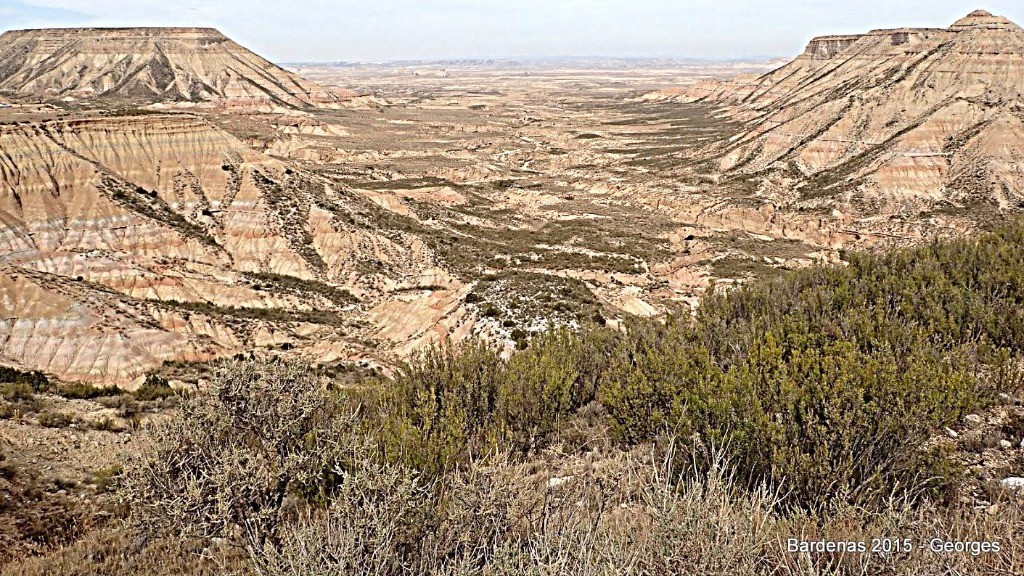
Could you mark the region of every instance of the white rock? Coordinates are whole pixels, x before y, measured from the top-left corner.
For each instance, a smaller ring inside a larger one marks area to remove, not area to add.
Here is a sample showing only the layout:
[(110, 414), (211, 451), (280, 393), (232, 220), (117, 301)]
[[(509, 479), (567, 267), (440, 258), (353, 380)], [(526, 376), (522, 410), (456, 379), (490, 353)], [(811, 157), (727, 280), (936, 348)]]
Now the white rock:
[(1003, 450), (1012, 448), (1012, 443), (1007, 440), (1004, 439), (999, 441), (999, 444), (1000, 448), (1005, 449)]
[(947, 427), (945, 430), (946, 434), (951, 438), (958, 438), (958, 433), (953, 430), (952, 429)]
[(1001, 480), (1002, 485), (1008, 488), (1016, 490), (1024, 490), (1024, 477), (1008, 477)]
[(550, 478), (547, 482), (547, 488), (556, 488), (566, 483), (574, 477), (572, 476), (567, 476), (563, 477), (556, 477)]
[(964, 417), (965, 420), (971, 423), (977, 424), (982, 422), (982, 418), (979, 415), (975, 414), (969, 414)]

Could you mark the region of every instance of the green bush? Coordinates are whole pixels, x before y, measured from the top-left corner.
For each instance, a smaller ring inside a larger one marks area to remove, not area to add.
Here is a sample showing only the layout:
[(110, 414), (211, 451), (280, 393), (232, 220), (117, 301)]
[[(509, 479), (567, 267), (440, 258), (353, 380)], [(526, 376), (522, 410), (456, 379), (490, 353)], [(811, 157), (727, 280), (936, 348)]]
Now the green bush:
[(597, 380), (606, 366), (597, 350), (603, 343), (602, 337), (608, 334), (591, 333), (585, 338), (562, 329), (540, 335), (533, 339), (526, 350), (518, 352), (509, 359), (507, 372), (499, 387), (494, 416), (500, 437), (515, 450), (530, 451), (542, 448), (550, 444), (566, 418), (595, 398)]
[(431, 473), (436, 473), (500, 449), (526, 454), (550, 444), (565, 419), (595, 398), (597, 382), (606, 363), (604, 348), (610, 347), (612, 336), (608, 331), (589, 333), (588, 337), (558, 329), (539, 336), (510, 359), (503, 359), (498, 352), (479, 342), (467, 343), (461, 346), (428, 350), (405, 365), (393, 381), (380, 383), (374, 387), (380, 394), (373, 400), (378, 418), (368, 420), (388, 459)]
[(24, 384), (28, 386), (35, 392), (44, 392), (49, 386), (49, 380), (41, 371), (31, 371), (27, 372), (5, 366), (0, 366), (0, 384)]
[(68, 399), (93, 399), (119, 395), (124, 392), (116, 386), (94, 386), (90, 384), (77, 382), (59, 385), (56, 392), (61, 396)]
[(506, 377), (506, 368), (498, 353), (479, 343), (471, 343), (460, 348), (430, 349), (402, 367), (393, 382), (381, 383), (379, 396), (375, 401), (380, 422), (380, 429), (374, 432), (380, 439), (383, 452), (389, 460), (406, 463), (417, 468), (435, 472), (445, 468), (469, 454), (483, 454), (495, 446), (492, 416), (501, 381)]
[(155, 374), (148, 374), (142, 386), (141, 386), (131, 394), (139, 401), (147, 401), (161, 400), (178, 395), (176, 391), (172, 388), (168, 380)]
[(728, 372), (718, 393), (725, 397), (728, 409), (697, 416), (698, 433), (730, 449), (739, 476), (753, 486), (765, 480), (789, 492), (791, 499), (804, 506), (817, 506), (836, 496), (857, 503), (880, 502), (894, 492), (918, 491), (945, 487), (951, 480), (949, 467), (928, 448), (928, 438), (943, 426), (952, 425), (979, 402), (975, 380), (969, 372), (926, 347), (904, 358), (888, 352), (867, 355), (848, 342), (834, 342), (821, 348), (784, 345), (769, 336), (756, 344), (747, 363)]
[(693, 318), (671, 318), (665, 323), (634, 321), (616, 346), (612, 367), (601, 384), (601, 397), (618, 440), (631, 445), (665, 433), (688, 441), (698, 452), (725, 446), (734, 459), (738, 476), (751, 484), (769, 482), (790, 492), (793, 503), (818, 505), (837, 493), (864, 503), (898, 491), (916, 493), (944, 488), (956, 475), (955, 466), (927, 446), (929, 438), (970, 411), (984, 406), (998, 390), (1021, 389), (1021, 373), (1016, 363), (1024, 345), (1024, 326), (1018, 310), (1024, 299), (1024, 256), (1021, 227), (1014, 225), (977, 239), (946, 242), (882, 255), (848, 254), (849, 266), (821, 266), (755, 282), (729, 292), (711, 290)]
[(10, 402), (29, 401), (33, 400), (35, 396), (33, 389), (27, 382), (16, 382), (0, 384), (0, 398)]
[(737, 338), (717, 357), (709, 351), (703, 325), (684, 319), (672, 319), (666, 324), (638, 323), (620, 340), (601, 387), (601, 399), (609, 415), (615, 437), (627, 444), (637, 444), (664, 433), (681, 439), (709, 466), (716, 451), (725, 448), (732, 458), (737, 477), (753, 487), (766, 482), (789, 493), (790, 502), (808, 507), (823, 504), (836, 495), (864, 504), (898, 491), (942, 491), (955, 479), (951, 466), (927, 446), (930, 437), (985, 402), (990, 393), (970, 348), (945, 350), (930, 344), (930, 333), (920, 328), (878, 327), (890, 340), (863, 341), (822, 337), (799, 323), (778, 322), (770, 331)]
[(58, 412), (44, 411), (38, 414), (37, 418), (40, 425), (51, 428), (62, 428), (67, 427), (76, 422), (75, 418), (67, 414)]
[(8, 383), (0, 383), (0, 419), (11, 419), (28, 413), (39, 412), (43, 407), (43, 402), (36, 395), (29, 383), (22, 381)]

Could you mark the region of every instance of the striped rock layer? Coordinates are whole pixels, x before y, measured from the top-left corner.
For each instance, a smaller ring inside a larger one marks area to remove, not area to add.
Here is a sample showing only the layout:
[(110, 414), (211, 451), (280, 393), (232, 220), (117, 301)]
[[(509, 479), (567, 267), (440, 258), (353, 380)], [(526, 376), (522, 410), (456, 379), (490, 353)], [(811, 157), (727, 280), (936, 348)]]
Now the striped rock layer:
[(726, 115), (744, 122), (747, 129), (717, 149), (721, 169), (737, 174), (754, 174), (775, 170), (797, 177), (804, 195), (853, 197), (926, 210), (943, 204), (961, 207), (979, 202), (1002, 209), (1017, 206), (1024, 197), (1024, 30), (1007, 19), (977, 10), (946, 29), (911, 29), (877, 30), (861, 35), (819, 37), (811, 41), (804, 53), (789, 63), (763, 76), (722, 82), (705, 82), (686, 90), (680, 100), (721, 103)]

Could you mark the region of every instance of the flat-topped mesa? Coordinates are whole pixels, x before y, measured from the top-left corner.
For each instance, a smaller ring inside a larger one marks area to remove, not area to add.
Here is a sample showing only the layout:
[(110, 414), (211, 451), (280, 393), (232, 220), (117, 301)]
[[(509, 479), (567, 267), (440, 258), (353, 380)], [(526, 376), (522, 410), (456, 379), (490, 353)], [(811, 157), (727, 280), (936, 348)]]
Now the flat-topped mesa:
[(19, 30), (0, 34), (0, 93), (10, 97), (41, 100), (76, 99), (116, 99), (149, 104), (159, 102), (212, 102), (231, 106), (298, 107), (333, 105), (339, 100), (336, 94), (279, 67), (264, 59), (211, 28), (162, 28), (80, 28)]
[(814, 60), (828, 60), (834, 58), (854, 46), (865, 41), (871, 41), (875, 46), (879, 46), (878, 41), (882, 39), (881, 46), (899, 46), (905, 44), (910, 44), (933, 37), (940, 34), (948, 33), (947, 29), (937, 28), (898, 28), (896, 29), (877, 29), (864, 34), (819, 36), (810, 41), (802, 56)]
[(159, 37), (166, 38), (176, 37), (181, 38), (196, 38), (209, 37), (225, 40), (229, 39), (216, 29), (207, 27), (70, 27), (66, 28), (46, 28), (13, 30), (3, 33), (0, 37), (9, 37), (30, 36), (36, 38), (55, 38), (72, 37), (81, 39), (102, 37), (111, 39), (136, 38), (144, 37), (149, 38)]
[(871, 31), (864, 35), (864, 37), (876, 39), (880, 38), (888, 40), (890, 45), (896, 46), (930, 38), (945, 33), (947, 29), (939, 28), (898, 28), (894, 29), (876, 29)]
[(804, 55), (815, 60), (826, 60), (834, 57), (861, 38), (863, 35), (829, 35), (816, 37), (811, 40), (805, 50)]

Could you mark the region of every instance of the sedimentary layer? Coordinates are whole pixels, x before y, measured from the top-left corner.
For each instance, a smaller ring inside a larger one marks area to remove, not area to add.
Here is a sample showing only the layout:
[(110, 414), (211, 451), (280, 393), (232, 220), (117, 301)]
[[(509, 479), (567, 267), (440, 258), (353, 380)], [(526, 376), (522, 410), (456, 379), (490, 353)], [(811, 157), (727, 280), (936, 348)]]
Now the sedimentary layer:
[(217, 102), (233, 106), (280, 107), (300, 107), (334, 105), (338, 99), (336, 94), (275, 65), (229, 39), (216, 30), (207, 28), (71, 28), (10, 31), (0, 36), (0, 93), (15, 97), (43, 99), (114, 99), (141, 102)]
[(720, 170), (751, 175), (778, 168), (798, 176), (804, 196), (822, 196), (849, 193), (867, 202), (899, 202), (913, 209), (927, 209), (938, 203), (962, 204), (980, 202), (1004, 208), (1018, 204), (1024, 194), (1024, 30), (1007, 19), (977, 10), (946, 29), (911, 29), (877, 30), (858, 36), (830, 36), (813, 39), (804, 52), (789, 64), (762, 76), (719, 83), (704, 83), (686, 91), (685, 101), (714, 101), (726, 105), (725, 115), (745, 123), (746, 129), (716, 151)]
[[(240, 141), (194, 115), (148, 115), (120, 117), (87, 117), (0, 124), (0, 359), (27, 369), (39, 369), (62, 379), (127, 385), (165, 363), (199, 362), (258, 348), (287, 348), (316, 360), (375, 354), (374, 345), (352, 343), (383, 330), (366, 322), (364, 311), (387, 300), (388, 291), (434, 265), (417, 239), (380, 230), (365, 217), (371, 202), (333, 188), (331, 182), (246, 148)], [(435, 275), (435, 286), (453, 281)]]

